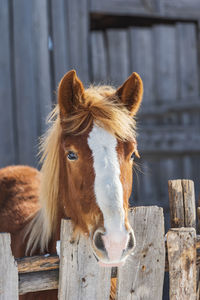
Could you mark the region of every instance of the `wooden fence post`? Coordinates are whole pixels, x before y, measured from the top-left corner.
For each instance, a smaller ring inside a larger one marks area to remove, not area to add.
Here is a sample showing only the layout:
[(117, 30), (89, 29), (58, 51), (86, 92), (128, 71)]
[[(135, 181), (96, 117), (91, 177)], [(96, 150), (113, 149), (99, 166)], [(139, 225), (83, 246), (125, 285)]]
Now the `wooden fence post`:
[(194, 228), (173, 228), (175, 229), (170, 229), (167, 235), (168, 258), (169, 262), (170, 288), (170, 300), (196, 300), (196, 232)]
[(0, 233), (0, 300), (17, 300), (18, 298), (18, 272), (17, 265), (12, 254), (10, 246), (11, 242), (10, 235), (9, 233)]
[(104, 300), (109, 300), (110, 290), (111, 268), (103, 268), (99, 267), (95, 258), (92, 253), (88, 239), (86, 237), (82, 236), (78, 239), (74, 241), (71, 240), (73, 232), (73, 227), (70, 220), (62, 220), (61, 227), (61, 237), (60, 258), (59, 281), (59, 289), (58, 300), (83, 300), (87, 299)]
[[(170, 299), (195, 299), (192, 293), (190, 298), (181, 298), (183, 286), (186, 285), (187, 295), (190, 295), (190, 290), (187, 286), (185, 278), (187, 270), (181, 270), (180, 266), (184, 259), (186, 264), (186, 257), (185, 254), (182, 255), (183, 250), (180, 249), (174, 254), (175, 249), (173, 249), (173, 245), (170, 245), (170, 240), (174, 238), (177, 242), (179, 247), (187, 247), (187, 244), (183, 242), (187, 238), (189, 227), (190, 227), (196, 229), (196, 210), (195, 199), (194, 182), (191, 180), (169, 180), (168, 183), (169, 195), (170, 211), (171, 223), (171, 227), (180, 228), (180, 232), (172, 233), (170, 232), (176, 229), (172, 229), (168, 234), (168, 252), (173, 252), (168, 254), (169, 265), (170, 287)], [(195, 285), (195, 298), (199, 293), (199, 285), (196, 293), (196, 285), (199, 280), (199, 270), (196, 266), (196, 253), (194, 254), (195, 259), (195, 268), (192, 263), (189, 267), (192, 273), (190, 274), (192, 277), (191, 281), (194, 280), (194, 282), (191, 288), (193, 290)], [(183, 255), (182, 256), (181, 261), (174, 265), (176, 258), (174, 261), (173, 256)], [(175, 288), (177, 288), (177, 297), (180, 298), (175, 298)], [(196, 236), (196, 232), (194, 229), (192, 234)], [(185, 228), (186, 232), (184, 232), (184, 228), (180, 227), (188, 227), (188, 228)], [(190, 241), (190, 237), (188, 237), (188, 244)], [(179, 235), (175, 238), (174, 234)], [(188, 258), (187, 262), (190, 263), (190, 261)], [(194, 271), (195, 276), (192, 275)], [(179, 282), (180, 286), (178, 287)]]
[(169, 180), (168, 182), (169, 198), (170, 207), (171, 227), (174, 228), (187, 227), (191, 227), (196, 228), (196, 210), (195, 201), (194, 182), (191, 180)]
[(165, 253), (164, 230), (164, 224), (163, 209), (156, 206), (152, 206), (150, 207), (137, 207), (132, 210), (129, 215), (129, 220), (135, 234), (136, 242), (136, 247), (133, 256), (129, 257), (125, 265), (118, 269), (118, 275), (117, 300), (122, 300), (126, 299), (133, 300), (139, 299), (148, 300), (162, 300), (163, 285), (165, 268)]

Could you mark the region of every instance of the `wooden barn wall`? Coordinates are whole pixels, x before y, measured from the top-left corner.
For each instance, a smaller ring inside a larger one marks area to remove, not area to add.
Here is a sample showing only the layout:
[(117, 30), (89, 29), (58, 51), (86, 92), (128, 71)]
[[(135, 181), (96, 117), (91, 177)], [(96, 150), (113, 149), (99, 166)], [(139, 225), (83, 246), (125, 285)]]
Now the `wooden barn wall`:
[(46, 129), (45, 120), (55, 100), (56, 88), (60, 79), (68, 69), (75, 68), (80, 78), (86, 85), (90, 82), (105, 83), (116, 85), (121, 84), (134, 70), (140, 74), (144, 82), (144, 99), (138, 118), (138, 147), (141, 155), (134, 178), (134, 191), (131, 201), (137, 205), (145, 204), (149, 205), (156, 204), (165, 208), (168, 213), (167, 179), (186, 178), (194, 179), (198, 194), (200, 190), (200, 133), (199, 56), (199, 19), (200, 6), (197, 0), (181, 1), (157, 0), (144, 1), (138, 0), (49, 0), (14, 0), (10, 1), (0, 0), (0, 99), (1, 103), (0, 118), (0, 167), (12, 164), (26, 164), (34, 166), (38, 166), (36, 154), (37, 150), (38, 138)]

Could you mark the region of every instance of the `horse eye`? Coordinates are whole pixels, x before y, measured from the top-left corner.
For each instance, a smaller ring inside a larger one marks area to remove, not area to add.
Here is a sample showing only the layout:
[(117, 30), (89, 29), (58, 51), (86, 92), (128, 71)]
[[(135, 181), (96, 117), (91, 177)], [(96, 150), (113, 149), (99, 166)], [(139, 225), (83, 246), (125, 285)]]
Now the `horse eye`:
[(74, 161), (78, 159), (78, 155), (72, 151), (69, 151), (67, 155), (67, 158), (72, 161)]
[(135, 152), (133, 152), (131, 156), (131, 160), (134, 160), (135, 158)]

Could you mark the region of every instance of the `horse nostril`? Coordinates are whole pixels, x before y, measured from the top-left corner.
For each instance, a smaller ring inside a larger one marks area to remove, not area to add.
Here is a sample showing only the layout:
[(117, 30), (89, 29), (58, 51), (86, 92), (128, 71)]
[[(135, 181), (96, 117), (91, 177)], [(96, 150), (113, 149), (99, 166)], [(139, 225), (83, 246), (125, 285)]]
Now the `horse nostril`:
[(132, 232), (130, 232), (129, 235), (129, 239), (127, 248), (129, 249), (133, 249), (135, 245), (134, 238), (134, 236)]
[(106, 251), (104, 243), (102, 238), (102, 234), (103, 233), (99, 232), (95, 235), (94, 242), (94, 243), (97, 249), (102, 251)]

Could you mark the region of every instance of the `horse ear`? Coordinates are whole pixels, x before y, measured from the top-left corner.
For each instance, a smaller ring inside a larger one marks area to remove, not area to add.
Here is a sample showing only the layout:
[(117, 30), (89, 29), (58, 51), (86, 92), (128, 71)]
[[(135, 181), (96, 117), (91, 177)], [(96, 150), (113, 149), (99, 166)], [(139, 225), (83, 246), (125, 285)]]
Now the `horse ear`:
[(58, 91), (58, 102), (61, 116), (63, 116), (71, 112), (78, 107), (79, 104), (84, 93), (84, 88), (82, 83), (78, 77), (77, 78), (76, 71), (72, 70), (70, 71), (64, 75), (59, 84)]
[(118, 88), (116, 92), (117, 95), (125, 106), (126, 106), (132, 116), (136, 114), (140, 106), (142, 98), (143, 92), (143, 85), (142, 81), (140, 77), (137, 73), (134, 72), (123, 84), (123, 85)]

